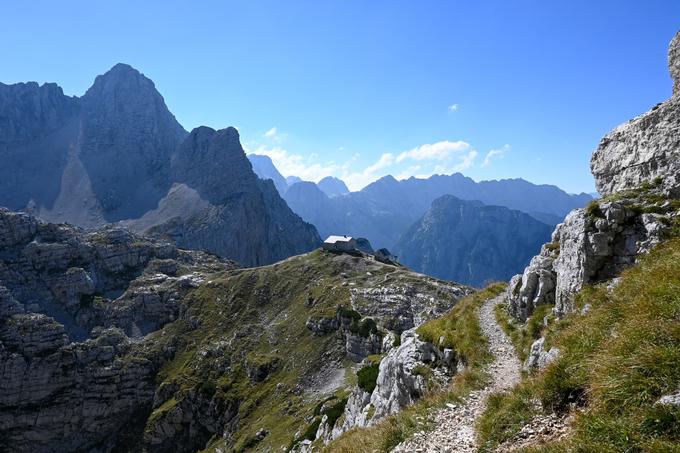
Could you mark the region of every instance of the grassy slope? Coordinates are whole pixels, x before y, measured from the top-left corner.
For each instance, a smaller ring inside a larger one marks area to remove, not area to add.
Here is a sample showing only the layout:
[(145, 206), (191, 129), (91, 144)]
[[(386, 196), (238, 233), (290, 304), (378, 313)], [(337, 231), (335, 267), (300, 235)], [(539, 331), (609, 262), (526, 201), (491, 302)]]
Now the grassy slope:
[(584, 288), (576, 299), (579, 305), (590, 304), (592, 308), (585, 316), (575, 313), (548, 327), (547, 343), (562, 350), (559, 359), (541, 372), (527, 379), (509, 394), (492, 396), (485, 414), (478, 425), (480, 438), (487, 450), (512, 437), (538, 410), (535, 402), (539, 400), (544, 410), (562, 412), (578, 407), (571, 438), (556, 444), (540, 447), (534, 451), (621, 452), (667, 452), (680, 451), (680, 409), (653, 404), (663, 395), (676, 392), (680, 383), (680, 238), (665, 242), (643, 259), (640, 265), (623, 273), (620, 283), (611, 292), (602, 286)]
[(468, 368), (454, 378), (449, 388), (439, 392), (433, 392), (413, 405), (394, 415), (386, 418), (372, 427), (351, 430), (330, 444), (325, 451), (336, 453), (387, 452), (400, 443), (412, 436), (415, 432), (428, 429), (427, 415), (432, 411), (443, 406), (448, 402), (458, 401), (472, 390), (481, 386), (486, 377), (484, 367), (492, 358), (487, 349), (486, 340), (483, 336), (476, 311), (484, 301), (501, 293), (505, 289), (505, 284), (494, 284), (461, 300), (452, 310), (443, 316), (422, 325), (416, 330), (422, 339), (438, 344), (440, 336), (445, 338), (443, 346), (454, 348)]
[[(310, 388), (309, 378), (318, 372), (323, 365), (337, 361), (349, 371), (346, 375), (346, 384), (335, 392), (335, 401), (340, 403), (347, 397), (343, 388), (355, 383), (354, 364), (344, 360), (343, 342), (336, 333), (316, 337), (304, 324), (310, 316), (334, 317), (338, 305), (350, 306), (350, 287), (373, 287), (379, 282), (404, 283), (441, 297), (443, 302), (453, 305), (456, 301), (445, 294), (439, 294), (435, 279), (415, 279), (414, 275), (403, 268), (371, 262), (368, 268), (362, 266), (367, 262), (359, 258), (336, 259), (334, 255), (318, 250), (274, 265), (259, 268), (229, 271), (215, 276), (192, 292), (186, 301), (186, 312), (182, 319), (166, 326), (156, 334), (155, 348), (161, 348), (170, 345), (176, 349), (175, 357), (164, 365), (158, 374), (158, 385), (178, 388), (169, 399), (150, 415), (147, 425), (162, 419), (191, 392), (199, 391), (213, 399), (238, 405), (238, 425), (231, 441), (217, 437), (210, 442), (208, 452), (220, 447), (225, 451), (280, 449), (291, 444), (295, 433), (309, 431), (318, 418), (318, 403), (324, 396), (312, 396), (297, 390)], [(258, 382), (250, 378), (248, 371), (258, 367), (271, 370), (267, 378)], [(260, 441), (255, 435), (262, 427), (270, 433)], [(338, 404), (328, 404), (331, 416), (338, 411)]]

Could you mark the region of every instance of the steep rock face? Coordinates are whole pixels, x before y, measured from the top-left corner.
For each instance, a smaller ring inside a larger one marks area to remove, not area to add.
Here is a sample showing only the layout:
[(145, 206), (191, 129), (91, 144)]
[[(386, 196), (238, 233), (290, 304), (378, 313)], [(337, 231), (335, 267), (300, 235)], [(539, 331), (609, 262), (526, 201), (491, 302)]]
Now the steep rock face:
[[(305, 223), (291, 211), (279, 195), (271, 181), (257, 179), (240, 144), (238, 133), (234, 127), (216, 131), (205, 126), (194, 130), (178, 148), (172, 159), (172, 169), (173, 179), (193, 189), (208, 206), (189, 216), (182, 217), (181, 213), (166, 212), (166, 218), (158, 217), (155, 225), (143, 224), (153, 234), (167, 235), (182, 247), (206, 250), (235, 259), (248, 266), (267, 264), (308, 251), (319, 245), (321, 241), (314, 227)], [(134, 221), (130, 226), (137, 228)]]
[(169, 349), (156, 350), (145, 342), (146, 335), (181, 316), (180, 303), (187, 293), (200, 284), (206, 274), (233, 268), (232, 264), (203, 253), (182, 251), (167, 243), (150, 241), (116, 228), (88, 233), (67, 225), (45, 224), (28, 215), (0, 209), (0, 364), (0, 438), (7, 451), (30, 451), (43, 452), (127, 449), (127, 439), (138, 435), (152, 406), (155, 390), (155, 374)]
[(186, 133), (166, 107), (162, 97), (155, 89), (153, 82), (129, 66), (118, 64), (105, 74), (98, 77), (82, 98), (64, 96), (61, 88), (54, 84), (38, 85), (34, 83), (0, 86), (0, 156), (5, 164), (0, 171), (7, 172), (0, 185), (0, 204), (15, 209), (26, 209), (52, 221), (66, 221), (88, 227), (137, 216), (154, 207), (170, 186), (168, 157)]
[(489, 281), (508, 279), (526, 265), (530, 258), (550, 236), (550, 227), (521, 212), (498, 206), (485, 206), (478, 202), (463, 201), (453, 196), (444, 196), (434, 201), (429, 211), (403, 235), (393, 250), (400, 261), (417, 271), (438, 277), (476, 286), (481, 286)]
[(669, 52), (669, 68), (674, 81), (674, 92), (672, 98), (656, 106), (650, 111), (618, 127), (603, 137), (591, 160), (591, 168), (596, 180), (596, 185), (599, 192), (604, 195), (640, 186), (643, 182), (652, 183), (655, 179), (660, 180), (665, 190), (675, 196), (680, 196), (680, 134), (676, 133), (680, 125), (680, 69), (680, 31), (672, 41)]
[(680, 95), (680, 32), (674, 36), (669, 47), (669, 54), (668, 61), (670, 73), (672, 78), (674, 82), (673, 91), (673, 95), (676, 96)]
[(79, 156), (89, 176), (94, 194), (99, 201), (104, 212), (104, 218), (109, 222), (138, 217), (154, 207), (170, 187), (170, 154), (187, 134), (169, 111), (162, 97), (155, 88), (152, 81), (128, 65), (117, 64), (105, 74), (97, 77), (93, 85), (81, 99), (83, 110), (82, 130), (79, 140), (80, 152)]
[(66, 164), (68, 149), (77, 125), (80, 107), (77, 99), (65, 96), (61, 88), (54, 84), (44, 84), (40, 86), (34, 82), (11, 85), (0, 84), (0, 159), (3, 163), (0, 167), (0, 204), (13, 209), (20, 209), (26, 207), (32, 199), (50, 205), (54, 202), (60, 187), (61, 174)]
[[(604, 196), (584, 209), (573, 210), (555, 230), (550, 244), (546, 244), (521, 275), (514, 276), (508, 289), (509, 312), (518, 319), (525, 320), (538, 304), (555, 304), (554, 313), (561, 315), (574, 310), (573, 295), (585, 285), (610, 280), (635, 263), (639, 255), (645, 253), (678, 228), (680, 221), (680, 205), (678, 187), (680, 171), (680, 143), (677, 130), (680, 125), (680, 108), (677, 85), (672, 98), (649, 112), (617, 128), (603, 138), (591, 161), (591, 167), (599, 190)], [(680, 32), (672, 41), (669, 53), (669, 68), (677, 84)]]

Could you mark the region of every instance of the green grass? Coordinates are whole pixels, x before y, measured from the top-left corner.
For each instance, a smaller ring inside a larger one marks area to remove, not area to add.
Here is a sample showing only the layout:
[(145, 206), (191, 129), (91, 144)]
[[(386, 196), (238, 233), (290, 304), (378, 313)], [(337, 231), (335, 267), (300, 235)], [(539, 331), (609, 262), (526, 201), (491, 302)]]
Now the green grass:
[(586, 315), (570, 314), (550, 332), (549, 341), (561, 350), (560, 357), (543, 371), (527, 379), (509, 394), (493, 396), (486, 412), (479, 424), (479, 436), (483, 446), (489, 450), (503, 441), (512, 437), (526, 420), (533, 415), (532, 400), (540, 401), (543, 411), (567, 412), (578, 406), (583, 409), (575, 413), (572, 436), (560, 443), (535, 448), (530, 451), (627, 452), (655, 452), (680, 451), (680, 409), (654, 405), (662, 395), (677, 392), (680, 378), (680, 239), (665, 242), (642, 259), (640, 265), (623, 273), (620, 283), (610, 292), (603, 286), (583, 288), (577, 299), (579, 304), (589, 303), (593, 307)]
[(368, 393), (372, 393), (376, 386), (376, 383), (379, 372), (379, 364), (375, 363), (371, 363), (363, 367), (357, 372), (358, 386), (362, 389)]
[(429, 342), (443, 348), (453, 348), (465, 363), (471, 365), (485, 363), (491, 358), (478, 321), (476, 310), (484, 301), (501, 293), (506, 287), (506, 283), (496, 283), (462, 300), (449, 312), (441, 317), (423, 324), (418, 327), (416, 331), (422, 340)]
[(503, 304), (498, 304), (495, 308), (495, 313), (496, 319), (499, 324), (512, 341), (514, 348), (521, 361), (526, 360), (532, 343), (541, 337), (544, 330), (544, 319), (547, 315), (549, 322), (553, 320), (551, 313), (553, 305), (540, 305), (535, 308), (532, 314), (524, 324), (513, 319), (507, 312), (507, 305)]
[[(414, 404), (368, 428), (356, 428), (347, 432), (327, 446), (324, 451), (335, 453), (387, 452), (403, 441), (413, 436), (415, 432), (433, 429), (428, 417), (434, 411), (450, 402), (458, 402), (471, 391), (481, 387), (488, 377), (483, 367), (493, 359), (487, 348), (486, 340), (482, 334), (476, 312), (483, 302), (501, 293), (506, 285), (502, 283), (496, 283), (463, 299), (449, 312), (441, 317), (420, 326), (417, 331), (422, 340), (432, 342), (443, 347), (452, 347), (467, 366), (465, 370), (455, 376), (450, 385), (441, 391), (431, 392)], [(429, 375), (432, 371), (423, 369), (415, 372)], [(438, 342), (442, 336), (444, 341)]]
[[(233, 434), (222, 437), (220, 430), (212, 438), (199, 441), (207, 444), (207, 451), (278, 451), (302, 439), (293, 439), (297, 431), (311, 438), (324, 415), (337, 422), (346, 405), (347, 389), (357, 383), (353, 363), (345, 362), (345, 381), (332, 395), (316, 396), (298, 392), (296, 388), (308, 388), (310, 380), (331, 357), (342, 360), (344, 355), (336, 334), (316, 336), (305, 325), (309, 317), (335, 317), (339, 312), (359, 335), (381, 334), (377, 319), (364, 318), (358, 311), (351, 308), (350, 285), (343, 286), (343, 282), (351, 282), (354, 289), (388, 284), (411, 285), (414, 275), (403, 268), (364, 261), (360, 258), (329, 254), (319, 250), (273, 265), (256, 268), (231, 270), (209, 276), (204, 284), (190, 292), (182, 301), (184, 305), (182, 318), (151, 334), (154, 342), (147, 342), (149, 358), (167, 357), (166, 350), (174, 350), (173, 356), (160, 365), (156, 385), (165, 389), (169, 401), (155, 410), (147, 420), (146, 432), (156, 429), (180, 407), (196, 407), (187, 397), (200, 398), (204, 407), (226, 407), (235, 412)], [(437, 298), (442, 286), (434, 279), (422, 278), (417, 284), (420, 290)], [(442, 300), (453, 305), (454, 296), (443, 294)], [(256, 436), (261, 428), (270, 432), (263, 438)], [(370, 363), (379, 363), (380, 356), (369, 358)]]

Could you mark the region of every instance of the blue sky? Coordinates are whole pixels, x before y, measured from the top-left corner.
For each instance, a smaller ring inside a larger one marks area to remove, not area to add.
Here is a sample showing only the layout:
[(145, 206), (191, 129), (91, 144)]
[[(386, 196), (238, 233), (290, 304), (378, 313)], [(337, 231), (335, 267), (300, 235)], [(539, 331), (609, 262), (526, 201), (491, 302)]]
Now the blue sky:
[(553, 183), (573, 193), (595, 189), (587, 163), (601, 136), (616, 125), (643, 112), (670, 96), (671, 84), (666, 61), (667, 44), (680, 26), (680, 0), (464, 1), (216, 1), (15, 2), (3, 4), (0, 31), (3, 50), (0, 60), (0, 82), (11, 83), (28, 80), (58, 82), (67, 94), (81, 95), (98, 75), (120, 61), (131, 64), (152, 79), (175, 115), (187, 130), (202, 124), (217, 128), (235, 125), (248, 151), (270, 154), (285, 175), (295, 174), (314, 181), (331, 174), (345, 178), (353, 190), (387, 173), (400, 177), (460, 171), (476, 180), (519, 177), (538, 183)]

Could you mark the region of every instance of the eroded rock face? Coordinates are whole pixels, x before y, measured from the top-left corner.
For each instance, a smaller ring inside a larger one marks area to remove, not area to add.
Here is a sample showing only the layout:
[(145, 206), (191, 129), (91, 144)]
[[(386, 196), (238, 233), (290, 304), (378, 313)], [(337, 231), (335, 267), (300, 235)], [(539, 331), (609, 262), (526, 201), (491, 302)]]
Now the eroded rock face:
[(525, 320), (537, 305), (554, 303), (557, 316), (574, 311), (574, 294), (585, 285), (610, 280), (635, 263), (639, 255), (647, 252), (665, 237), (680, 217), (680, 133), (680, 98), (678, 90), (680, 71), (680, 31), (672, 41), (669, 51), (669, 68), (675, 83), (673, 97), (645, 114), (618, 127), (603, 138), (591, 161), (591, 167), (599, 192), (605, 197), (587, 208), (572, 211), (555, 230), (550, 244), (546, 244), (521, 275), (512, 278), (508, 291), (509, 313), (518, 319)]
[(668, 61), (670, 73), (672, 78), (674, 82), (674, 91), (673, 89), (674, 96), (680, 95), (680, 32), (678, 32), (673, 39), (669, 47), (669, 52)]
[(387, 416), (394, 414), (421, 398), (432, 388), (445, 385), (458, 370), (455, 352), (449, 349), (441, 349), (430, 343), (420, 340), (414, 329), (402, 333), (400, 346), (390, 350), (387, 355), (380, 363), (375, 389), (370, 394), (358, 386), (351, 394), (345, 407), (344, 420), (341, 425), (333, 427), (331, 437), (336, 438), (344, 432), (355, 427), (368, 426)]
[(603, 137), (591, 160), (591, 167), (598, 191), (603, 195), (635, 188), (646, 182), (659, 181), (667, 192), (676, 196), (680, 195), (680, 136), (677, 132), (680, 124), (680, 32), (671, 43), (669, 51), (669, 68), (674, 81), (674, 93), (672, 98), (658, 105), (648, 112), (618, 127)]
[(509, 313), (519, 320), (526, 320), (536, 306), (543, 304), (555, 304), (555, 314), (562, 315), (573, 310), (573, 297), (584, 285), (608, 280), (617, 276), (620, 272), (634, 264), (640, 254), (647, 252), (662, 240), (670, 224), (669, 219), (677, 217), (680, 213), (672, 210), (666, 214), (644, 213), (645, 207), (635, 200), (624, 200), (617, 202), (601, 202), (598, 207), (590, 212), (584, 209), (572, 211), (553, 233), (553, 242), (543, 246), (541, 254), (534, 257), (522, 275), (514, 276), (508, 288)]
[(28, 215), (0, 209), (0, 365), (0, 438), (7, 451), (34, 452), (108, 450), (114, 447), (126, 449), (126, 433), (135, 433), (144, 426), (144, 419), (151, 412), (155, 391), (155, 372), (165, 358), (162, 351), (145, 350), (146, 344), (138, 339), (180, 316), (180, 300), (202, 280), (203, 273), (233, 268), (232, 264), (203, 253), (182, 251), (167, 242), (156, 242), (116, 229), (87, 233), (71, 226), (45, 224)]

